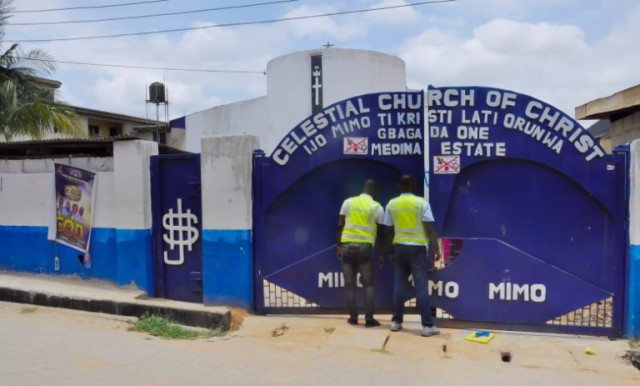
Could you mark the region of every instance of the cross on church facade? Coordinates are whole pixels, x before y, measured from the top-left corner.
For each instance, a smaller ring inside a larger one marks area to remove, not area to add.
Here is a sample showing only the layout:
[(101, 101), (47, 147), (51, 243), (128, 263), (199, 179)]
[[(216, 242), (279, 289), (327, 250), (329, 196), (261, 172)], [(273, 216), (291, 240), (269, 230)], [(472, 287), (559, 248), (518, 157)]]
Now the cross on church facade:
[(322, 64), (322, 55), (311, 55), (311, 93), (312, 113), (315, 113), (323, 109), (323, 82), (322, 71), (323, 73)]

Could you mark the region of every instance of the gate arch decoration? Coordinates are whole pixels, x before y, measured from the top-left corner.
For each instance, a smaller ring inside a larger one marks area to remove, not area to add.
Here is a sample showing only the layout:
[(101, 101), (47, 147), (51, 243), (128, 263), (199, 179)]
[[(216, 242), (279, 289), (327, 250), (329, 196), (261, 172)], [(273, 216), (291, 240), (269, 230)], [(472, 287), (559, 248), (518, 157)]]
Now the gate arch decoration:
[[(392, 184), (403, 172), (422, 177), (426, 165), (430, 200), (441, 237), (461, 240), (462, 248), (457, 258), (430, 276), (429, 290), (444, 327), (471, 324), (533, 330), (621, 335), (623, 317), (626, 196), (626, 158), (622, 154), (607, 155), (581, 125), (554, 107), (532, 97), (505, 90), (477, 87), (430, 88), (425, 92), (367, 94), (341, 101), (304, 120), (286, 135), (270, 156), (257, 152), (254, 156), (255, 309), (260, 313), (299, 312), (323, 313), (344, 310), (343, 283), (335, 253), (335, 234), (338, 211), (343, 198), (359, 193), (365, 178), (378, 178), (384, 184), (379, 200), (384, 206), (397, 192)], [(390, 309), (392, 281), (390, 265), (376, 272), (376, 302), (378, 309)], [(422, 143), (427, 133), (430, 137), (427, 149)]]

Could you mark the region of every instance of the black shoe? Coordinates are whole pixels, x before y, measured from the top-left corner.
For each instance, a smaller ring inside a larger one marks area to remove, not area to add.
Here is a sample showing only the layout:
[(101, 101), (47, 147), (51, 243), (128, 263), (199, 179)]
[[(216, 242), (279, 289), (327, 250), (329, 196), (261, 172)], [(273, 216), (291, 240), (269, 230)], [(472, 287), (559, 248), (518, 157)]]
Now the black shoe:
[(351, 318), (348, 318), (347, 322), (351, 325), (358, 325), (358, 320), (359, 319), (355, 318), (349, 317)]
[(375, 319), (368, 319), (370, 320), (366, 320), (365, 325), (366, 328), (368, 328), (380, 326), (380, 322)]

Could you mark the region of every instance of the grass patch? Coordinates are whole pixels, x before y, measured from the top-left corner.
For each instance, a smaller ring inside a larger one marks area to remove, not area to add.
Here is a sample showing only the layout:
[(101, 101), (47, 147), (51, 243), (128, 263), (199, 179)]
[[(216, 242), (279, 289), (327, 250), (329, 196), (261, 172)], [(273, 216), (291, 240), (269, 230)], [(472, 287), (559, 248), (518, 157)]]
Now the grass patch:
[(22, 314), (29, 314), (34, 313), (39, 309), (36, 307), (22, 307), (19, 312)]
[(336, 328), (334, 327), (325, 327), (324, 329), (325, 333), (329, 334), (333, 334), (331, 333), (335, 332)]
[(164, 317), (153, 315), (144, 315), (128, 329), (131, 331), (144, 332), (154, 336), (166, 339), (190, 339), (207, 338), (224, 336), (225, 332), (220, 329), (200, 330), (188, 329), (179, 325), (174, 324)]
[(633, 340), (629, 340), (629, 344), (630, 348), (635, 349), (640, 349), (640, 340), (636, 339), (631, 339)]

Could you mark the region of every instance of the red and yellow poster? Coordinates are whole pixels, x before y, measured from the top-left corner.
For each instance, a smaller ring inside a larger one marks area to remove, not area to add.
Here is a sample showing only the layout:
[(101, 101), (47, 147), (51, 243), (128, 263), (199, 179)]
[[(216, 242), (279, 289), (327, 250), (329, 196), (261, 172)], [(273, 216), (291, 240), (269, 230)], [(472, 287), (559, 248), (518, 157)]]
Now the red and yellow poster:
[(93, 196), (95, 180), (95, 173), (62, 164), (55, 164), (56, 215), (56, 241), (84, 252), (88, 252), (91, 231), (93, 210)]

